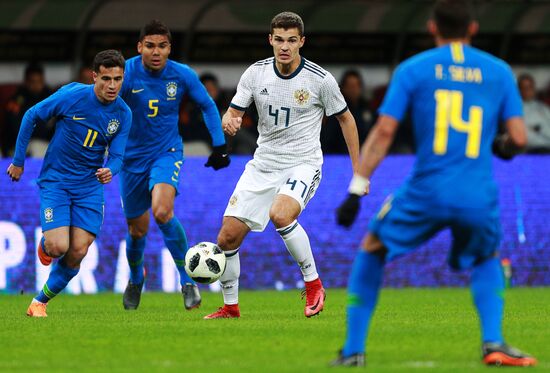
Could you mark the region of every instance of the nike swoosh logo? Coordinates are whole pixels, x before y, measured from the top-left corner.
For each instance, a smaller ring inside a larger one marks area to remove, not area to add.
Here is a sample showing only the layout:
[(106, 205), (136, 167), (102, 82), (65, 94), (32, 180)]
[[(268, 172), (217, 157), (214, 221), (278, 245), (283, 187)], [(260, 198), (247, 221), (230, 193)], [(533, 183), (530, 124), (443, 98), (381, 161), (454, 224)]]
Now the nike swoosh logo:
[(142, 91), (144, 91), (144, 89), (132, 89), (132, 93), (138, 93)]
[(84, 117), (78, 117), (75, 115), (74, 114), (72, 119), (76, 121), (83, 120), (87, 119)]
[(320, 301), (320, 298), (318, 298), (317, 301), (313, 307), (311, 307), (309, 308), (313, 311), (315, 311), (319, 305)]

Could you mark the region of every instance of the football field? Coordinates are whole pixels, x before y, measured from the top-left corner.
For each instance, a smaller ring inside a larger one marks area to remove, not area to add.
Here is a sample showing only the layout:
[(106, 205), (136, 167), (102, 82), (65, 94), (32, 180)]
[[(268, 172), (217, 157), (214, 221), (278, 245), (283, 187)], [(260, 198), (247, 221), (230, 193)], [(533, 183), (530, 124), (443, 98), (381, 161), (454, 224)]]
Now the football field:
[[(327, 368), (328, 363), (341, 346), (344, 335), (345, 305), (346, 294), (344, 290), (328, 290), (326, 308), (318, 318), (306, 319), (303, 315), (303, 303), (298, 290), (281, 292), (271, 291), (242, 291), (241, 296), (241, 318), (237, 320), (202, 320), (202, 316), (215, 310), (221, 304), (221, 295), (203, 292), (203, 306), (198, 310), (184, 312), (180, 294), (144, 293), (139, 311), (123, 311), (120, 294), (108, 294), (73, 296), (62, 294), (50, 303), (47, 319), (34, 319), (24, 316), (32, 295), (0, 295), (0, 371), (114, 371), (118, 372), (183, 371), (192, 372), (227, 371), (236, 372), (333, 371), (350, 370)], [(367, 369), (374, 371), (449, 371), (460, 372), (486, 369), (480, 362), (478, 321), (467, 289), (383, 289), (369, 338)], [(539, 360), (539, 366), (528, 371), (550, 371), (550, 288), (518, 289), (507, 290), (506, 301), (505, 334), (509, 343), (535, 355)]]

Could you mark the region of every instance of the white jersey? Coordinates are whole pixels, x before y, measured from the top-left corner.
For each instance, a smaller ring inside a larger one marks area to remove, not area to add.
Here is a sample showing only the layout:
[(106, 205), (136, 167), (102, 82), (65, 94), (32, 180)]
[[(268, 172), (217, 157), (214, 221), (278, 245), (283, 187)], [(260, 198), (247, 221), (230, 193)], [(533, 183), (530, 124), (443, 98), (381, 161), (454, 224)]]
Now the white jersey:
[(282, 170), (302, 164), (307, 164), (320, 168), (323, 161), (320, 140), (320, 132), (324, 113), (329, 116), (346, 112), (347, 105), (333, 76), (321, 67), (301, 57), (301, 63), (294, 73), (288, 76), (281, 75), (275, 65), (275, 59), (271, 57), (257, 62), (247, 69), (240, 79), (236, 93), (231, 102), (231, 107), (243, 111), (254, 101), (258, 112), (258, 147), (251, 162), (260, 170), (267, 172)]

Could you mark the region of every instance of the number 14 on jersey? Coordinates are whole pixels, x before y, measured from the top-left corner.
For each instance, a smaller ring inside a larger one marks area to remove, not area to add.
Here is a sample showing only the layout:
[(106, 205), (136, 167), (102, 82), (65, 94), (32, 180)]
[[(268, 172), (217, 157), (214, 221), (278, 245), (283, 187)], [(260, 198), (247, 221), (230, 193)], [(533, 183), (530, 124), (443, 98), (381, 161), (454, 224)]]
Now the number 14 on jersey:
[(448, 142), (449, 130), (451, 128), (458, 132), (467, 134), (465, 156), (473, 159), (478, 158), (480, 149), (483, 111), (481, 107), (477, 106), (469, 106), (469, 116), (468, 120), (464, 120), (462, 116), (463, 106), (463, 92), (457, 91), (440, 89), (435, 91), (436, 110), (435, 129), (433, 148), (434, 153), (438, 155), (446, 155)]

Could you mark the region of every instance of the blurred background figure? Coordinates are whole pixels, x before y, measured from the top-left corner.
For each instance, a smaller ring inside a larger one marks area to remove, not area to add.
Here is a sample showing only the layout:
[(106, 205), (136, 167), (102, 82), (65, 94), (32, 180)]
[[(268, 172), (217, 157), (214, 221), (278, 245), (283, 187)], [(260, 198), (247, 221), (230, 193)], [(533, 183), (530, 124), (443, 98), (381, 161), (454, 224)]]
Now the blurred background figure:
[(85, 84), (93, 84), (93, 71), (90, 67), (86, 66), (82, 66), (79, 70), (78, 76), (77, 78), (77, 82)]
[[(343, 73), (340, 82), (340, 88), (349, 109), (356, 121), (360, 144), (363, 142), (372, 126), (373, 122), (373, 115), (369, 107), (368, 101), (365, 98), (365, 89), (362, 77), (357, 70), (348, 70)], [(348, 150), (338, 121), (333, 117), (328, 117), (326, 123), (322, 126), (321, 137), (322, 149), (324, 154), (347, 154)]]
[(523, 74), (518, 77), (518, 85), (523, 102), (524, 118), (527, 129), (528, 137), (527, 152), (532, 153), (550, 153), (550, 108), (544, 103), (536, 98), (536, 85), (533, 77), (529, 74)]
[[(209, 155), (211, 151), (211, 138), (203, 118), (200, 108), (194, 103), (186, 99), (183, 103), (180, 113), (180, 123), (179, 121), (180, 134), (184, 142), (184, 151), (186, 155)], [(221, 115), (226, 106), (226, 102), (219, 87), (218, 80), (216, 76), (210, 73), (204, 73), (199, 78), (201, 82), (205, 87), (208, 93), (215, 103), (217, 108)]]
[[(257, 146), (256, 144), (258, 135), (256, 128), (257, 122), (255, 111), (255, 106), (251, 106), (247, 112), (248, 115), (243, 118), (241, 129), (237, 134), (230, 139), (225, 140), (229, 140), (228, 144), (231, 148), (231, 153), (236, 154), (253, 154)], [(229, 104), (227, 97), (220, 89), (219, 82), (216, 76), (210, 73), (203, 73), (200, 78), (207, 91), (215, 102), (222, 116)]]
[[(180, 134), (184, 141), (184, 150), (186, 155), (208, 155), (211, 151), (211, 140), (209, 132), (205, 125), (200, 108), (195, 104), (186, 100), (182, 106), (180, 113)], [(252, 154), (256, 148), (256, 142), (258, 135), (256, 128), (256, 123), (254, 110), (247, 111), (248, 115), (243, 118), (241, 130), (237, 134), (229, 140), (228, 145), (232, 154)], [(227, 97), (220, 87), (218, 77), (211, 73), (207, 72), (200, 75), (200, 80), (215, 103), (222, 116), (229, 104)]]
[[(28, 109), (49, 96), (53, 92), (46, 86), (44, 70), (40, 64), (35, 63), (31, 63), (25, 68), (23, 84), (18, 87), (15, 93), (9, 101), (6, 106), (5, 118), (7, 151), (9, 155), (13, 154), (18, 133), (23, 116)], [(42, 126), (38, 126), (33, 133), (28, 149), (28, 155), (34, 157), (42, 158), (53, 135), (55, 126), (55, 120), (51, 120), (46, 124)]]

